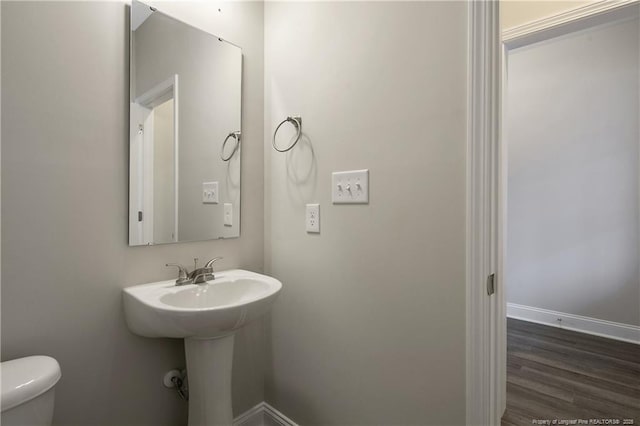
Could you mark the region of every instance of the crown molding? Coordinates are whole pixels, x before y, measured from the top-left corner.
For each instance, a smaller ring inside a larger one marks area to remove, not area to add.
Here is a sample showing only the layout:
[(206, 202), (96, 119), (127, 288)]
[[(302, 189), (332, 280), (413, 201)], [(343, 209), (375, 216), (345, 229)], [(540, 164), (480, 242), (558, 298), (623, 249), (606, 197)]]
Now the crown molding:
[(640, 16), (640, 0), (599, 0), (578, 8), (573, 9), (510, 28), (502, 31), (502, 40), (510, 49), (533, 43), (611, 21), (626, 18), (630, 19)]

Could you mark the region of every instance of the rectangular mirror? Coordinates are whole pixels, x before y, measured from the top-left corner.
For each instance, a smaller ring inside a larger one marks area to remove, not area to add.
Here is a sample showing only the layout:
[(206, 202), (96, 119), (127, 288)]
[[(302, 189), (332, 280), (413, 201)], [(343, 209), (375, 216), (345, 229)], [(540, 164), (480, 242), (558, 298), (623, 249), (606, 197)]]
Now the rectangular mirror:
[(140, 2), (134, 0), (131, 7), (130, 58), (130, 156), (129, 245), (148, 245), (238, 237), (240, 229), (241, 103), (242, 52), (240, 48), (220, 38), (168, 16)]

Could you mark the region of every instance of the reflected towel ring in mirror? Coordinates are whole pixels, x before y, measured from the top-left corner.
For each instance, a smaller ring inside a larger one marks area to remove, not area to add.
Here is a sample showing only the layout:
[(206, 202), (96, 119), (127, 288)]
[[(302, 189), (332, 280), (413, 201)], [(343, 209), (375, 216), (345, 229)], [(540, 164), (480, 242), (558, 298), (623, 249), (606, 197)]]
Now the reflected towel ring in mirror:
[[(292, 149), (297, 143), (300, 139), (302, 135), (302, 121), (301, 116), (289, 116), (278, 125), (275, 130), (273, 137), (272, 144), (275, 150), (279, 152), (286, 152)], [(297, 129), (297, 133), (291, 144), (287, 148), (283, 149), (278, 148), (276, 142), (276, 137), (277, 133), (280, 128), (285, 122), (291, 122)]]
[[(228, 134), (223, 143), (222, 146), (220, 155), (222, 160), (226, 162), (230, 160), (237, 151), (239, 147), (240, 141), (241, 132), (240, 131), (236, 131)], [(235, 146), (232, 151), (229, 155), (225, 157), (224, 153), (225, 149), (225, 147), (230, 138), (232, 138), (236, 141)]]

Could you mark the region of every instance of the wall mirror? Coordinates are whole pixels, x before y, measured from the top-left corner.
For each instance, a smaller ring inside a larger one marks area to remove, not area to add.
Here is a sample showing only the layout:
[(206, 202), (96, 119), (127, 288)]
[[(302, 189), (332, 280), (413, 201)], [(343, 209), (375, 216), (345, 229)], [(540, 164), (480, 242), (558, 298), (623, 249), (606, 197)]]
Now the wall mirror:
[(131, 9), (130, 54), (130, 156), (129, 245), (147, 245), (238, 237), (240, 232), (241, 94), (242, 53), (240, 48), (218, 37), (184, 23), (138, 1), (133, 1)]

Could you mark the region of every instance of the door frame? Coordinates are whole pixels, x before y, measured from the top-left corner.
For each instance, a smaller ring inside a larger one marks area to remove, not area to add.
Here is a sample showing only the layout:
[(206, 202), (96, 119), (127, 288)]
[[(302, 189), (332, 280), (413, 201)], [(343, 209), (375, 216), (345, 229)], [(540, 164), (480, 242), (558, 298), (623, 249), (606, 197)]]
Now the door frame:
[[(627, 17), (632, 7), (640, 8), (640, 0), (602, 0), (515, 27), (500, 31), (499, 6), (496, 1), (472, 0), (469, 4), (468, 124), (467, 147), (467, 244), (466, 280), (467, 300), (466, 343), (466, 416), (468, 425), (499, 425), (506, 406), (506, 318), (505, 277), (507, 208), (507, 151), (506, 134), (504, 130), (506, 73), (509, 50)], [(488, 296), (486, 291), (487, 277), (493, 273), (497, 273), (496, 290), (493, 296)]]
[[(174, 206), (173, 242), (179, 241), (178, 237), (179, 175), (179, 76), (176, 74), (152, 87), (134, 100), (130, 106), (131, 115), (130, 122), (130, 181), (129, 245), (153, 245), (153, 123), (154, 116), (153, 108), (173, 98), (173, 134), (174, 166), (174, 186), (173, 190)], [(141, 222), (138, 221), (138, 211), (142, 211), (145, 219)]]
[(499, 185), (500, 135), (501, 66), (499, 0), (473, 0), (468, 3), (468, 57), (467, 142), (466, 255), (466, 425), (498, 425), (502, 414), (504, 394), (499, 361), (505, 356), (500, 352), (499, 311), (502, 306), (498, 299), (503, 294), (499, 286), (493, 294), (488, 293), (489, 276), (498, 272), (498, 244), (500, 240), (497, 234)]

